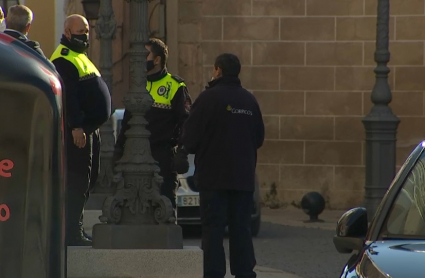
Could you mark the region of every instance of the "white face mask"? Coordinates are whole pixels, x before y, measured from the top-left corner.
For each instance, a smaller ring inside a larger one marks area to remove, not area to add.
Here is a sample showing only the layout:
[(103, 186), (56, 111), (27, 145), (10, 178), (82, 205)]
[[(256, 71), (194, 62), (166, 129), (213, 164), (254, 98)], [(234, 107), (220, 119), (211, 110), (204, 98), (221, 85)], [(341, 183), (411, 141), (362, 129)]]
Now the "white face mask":
[(3, 19), (1, 23), (0, 24), (0, 32), (4, 32), (4, 31), (6, 28), (6, 20)]

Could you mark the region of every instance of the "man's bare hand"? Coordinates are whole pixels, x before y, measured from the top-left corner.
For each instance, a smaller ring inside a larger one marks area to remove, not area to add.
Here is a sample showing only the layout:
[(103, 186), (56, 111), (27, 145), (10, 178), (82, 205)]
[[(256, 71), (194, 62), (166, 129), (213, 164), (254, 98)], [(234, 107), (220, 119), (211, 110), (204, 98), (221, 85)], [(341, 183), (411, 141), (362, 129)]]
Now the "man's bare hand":
[(76, 128), (78, 129), (73, 129), (72, 132), (73, 137), (75, 145), (80, 148), (84, 148), (86, 144), (86, 135), (83, 130), (82, 128)]

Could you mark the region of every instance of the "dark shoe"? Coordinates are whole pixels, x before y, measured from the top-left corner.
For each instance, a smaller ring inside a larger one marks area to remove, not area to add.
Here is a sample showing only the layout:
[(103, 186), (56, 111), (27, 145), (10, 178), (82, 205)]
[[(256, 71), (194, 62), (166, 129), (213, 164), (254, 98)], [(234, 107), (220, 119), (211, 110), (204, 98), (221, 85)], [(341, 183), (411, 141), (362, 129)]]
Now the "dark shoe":
[(92, 241), (90, 239), (83, 237), (79, 237), (69, 241), (67, 245), (70, 246), (92, 246)]

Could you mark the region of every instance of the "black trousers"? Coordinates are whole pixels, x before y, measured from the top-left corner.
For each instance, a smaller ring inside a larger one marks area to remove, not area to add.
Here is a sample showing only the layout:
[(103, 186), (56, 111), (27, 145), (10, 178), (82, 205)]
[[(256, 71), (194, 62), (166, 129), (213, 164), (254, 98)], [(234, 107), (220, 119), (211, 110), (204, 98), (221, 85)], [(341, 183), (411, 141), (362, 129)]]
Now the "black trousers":
[(176, 206), (176, 191), (178, 187), (178, 183), (177, 174), (174, 170), (173, 164), (174, 154), (173, 149), (171, 145), (167, 143), (155, 143), (151, 145), (151, 152), (153, 157), (158, 164), (160, 168), (160, 172), (159, 174), (163, 177), (164, 181), (162, 185), (160, 194), (165, 196), (170, 199), (175, 212)]
[[(85, 206), (88, 200), (91, 193), (94, 189), (96, 183), (100, 172), (100, 161), (101, 141), (100, 132), (98, 128), (92, 135), (92, 152), (91, 167), (90, 174), (89, 187), (85, 195), (85, 201), (84, 206)], [(79, 224), (82, 230), (84, 214), (84, 208), (83, 211), (81, 215)]]
[(81, 237), (83, 229), (82, 225), (84, 205), (85, 205), (88, 197), (90, 186), (90, 182), (92, 175), (97, 179), (99, 163), (93, 167), (93, 141), (100, 142), (100, 137), (98, 129), (92, 134), (87, 137), (86, 147), (82, 148), (78, 148), (73, 142), (72, 133), (69, 129), (66, 136), (66, 155), (67, 181), (65, 190), (66, 192), (66, 239), (67, 245), (72, 245), (74, 241)]
[(98, 128), (93, 134), (92, 156), (92, 165), (90, 179), (88, 195), (86, 196), (88, 200), (89, 195), (94, 189), (94, 187), (97, 181), (100, 171), (100, 161), (101, 141), (100, 132)]
[(230, 266), (231, 272), (236, 278), (249, 277), (256, 277), (256, 273), (253, 270), (256, 264), (256, 262), (251, 234), (251, 217), (253, 202), (253, 192), (241, 191), (224, 190), (220, 191), (200, 191), (200, 203), (202, 227), (202, 246), (204, 257), (204, 278), (223, 278), (226, 273), (226, 265), (223, 241), (226, 223), (228, 223), (229, 231)]

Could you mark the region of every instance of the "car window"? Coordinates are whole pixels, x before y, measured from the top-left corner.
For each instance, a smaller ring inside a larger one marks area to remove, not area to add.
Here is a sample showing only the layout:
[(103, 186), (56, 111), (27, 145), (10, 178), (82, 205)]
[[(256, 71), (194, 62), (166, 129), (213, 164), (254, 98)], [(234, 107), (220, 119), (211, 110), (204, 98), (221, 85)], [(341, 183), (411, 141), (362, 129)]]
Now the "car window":
[(395, 201), (390, 209), (384, 229), (380, 236), (384, 237), (390, 237), (394, 238), (401, 237), (425, 238), (425, 154), (424, 152), (411, 171), (398, 194)]

